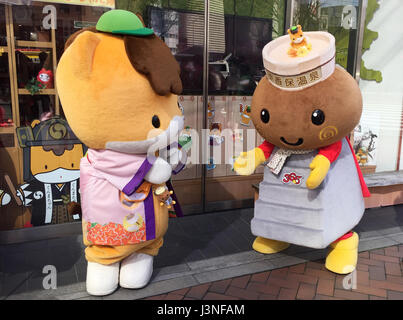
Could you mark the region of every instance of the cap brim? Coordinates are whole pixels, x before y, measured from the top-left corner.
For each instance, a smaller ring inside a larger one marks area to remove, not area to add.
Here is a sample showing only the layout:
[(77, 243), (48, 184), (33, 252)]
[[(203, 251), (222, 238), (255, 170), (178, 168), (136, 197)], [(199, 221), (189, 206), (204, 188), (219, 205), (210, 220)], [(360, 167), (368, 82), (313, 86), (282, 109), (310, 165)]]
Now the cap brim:
[(117, 30), (111, 32), (114, 34), (121, 34), (139, 36), (148, 36), (154, 34), (154, 32), (152, 29), (143, 27), (145, 28), (142, 28), (134, 30)]

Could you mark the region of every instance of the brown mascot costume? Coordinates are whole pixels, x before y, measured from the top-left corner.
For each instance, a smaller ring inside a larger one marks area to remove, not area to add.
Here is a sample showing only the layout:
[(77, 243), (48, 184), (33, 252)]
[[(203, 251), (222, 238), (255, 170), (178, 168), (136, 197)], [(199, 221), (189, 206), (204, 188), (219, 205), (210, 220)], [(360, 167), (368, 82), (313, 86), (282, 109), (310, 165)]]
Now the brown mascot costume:
[[(95, 28), (86, 28), (72, 35), (66, 42), (65, 49), (58, 66), (56, 78), (60, 97), (66, 117), (73, 131), (89, 148), (80, 165), (80, 188), (83, 217), (83, 232), (86, 258), (88, 262), (87, 275), (87, 291), (93, 295), (104, 295), (112, 293), (118, 286), (134, 289), (144, 287), (150, 280), (153, 269), (153, 257), (157, 255), (168, 225), (168, 210), (166, 205), (160, 205), (161, 201), (155, 191), (159, 188), (171, 188), (169, 180), (172, 172), (178, 169), (181, 157), (176, 141), (179, 133), (183, 128), (183, 116), (177, 102), (177, 96), (182, 90), (179, 66), (166, 45), (149, 29), (144, 26), (141, 18), (130, 12), (122, 10), (111, 10), (101, 16)], [(170, 157), (162, 157), (160, 152), (169, 150)]]
[(242, 153), (235, 163), (234, 168), (240, 175), (250, 175), (258, 165), (265, 163), (264, 178), (259, 187), (259, 198), (255, 204), (254, 217), (251, 222), (252, 233), (257, 236), (252, 247), (257, 251), (268, 254), (278, 252), (288, 247), (290, 243), (313, 248), (324, 248), (331, 245), (326, 261), (326, 268), (338, 274), (350, 273), (355, 269), (357, 261), (358, 235), (350, 230), (359, 223), (364, 211), (364, 197), (369, 194), (348, 138), (349, 134), (359, 122), (362, 110), (362, 98), (357, 82), (343, 69), (335, 65), (335, 39), (331, 34), (324, 32), (311, 32), (303, 33), (301, 26), (289, 28), (288, 35), (280, 37), (266, 45), (263, 50), (263, 60), (267, 76), (262, 78), (253, 95), (251, 116), (256, 129), (265, 140), (258, 148)]

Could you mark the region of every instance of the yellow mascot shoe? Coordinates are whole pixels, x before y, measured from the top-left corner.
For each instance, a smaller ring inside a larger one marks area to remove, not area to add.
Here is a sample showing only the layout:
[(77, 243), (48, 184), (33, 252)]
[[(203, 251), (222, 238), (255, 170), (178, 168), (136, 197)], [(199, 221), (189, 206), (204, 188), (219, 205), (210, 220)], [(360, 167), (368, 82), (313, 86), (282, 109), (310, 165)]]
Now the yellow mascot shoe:
[(265, 254), (271, 254), (279, 252), (284, 250), (289, 247), (290, 244), (288, 243), (275, 240), (268, 239), (261, 237), (257, 237), (254, 242), (253, 245), (253, 249), (258, 252)]
[(355, 270), (357, 262), (358, 256), (358, 248), (359, 238), (357, 233), (353, 232), (353, 235), (345, 239), (337, 240), (330, 245), (330, 250), (327, 256), (325, 265), (327, 269), (335, 273), (342, 274), (346, 274), (350, 273)]

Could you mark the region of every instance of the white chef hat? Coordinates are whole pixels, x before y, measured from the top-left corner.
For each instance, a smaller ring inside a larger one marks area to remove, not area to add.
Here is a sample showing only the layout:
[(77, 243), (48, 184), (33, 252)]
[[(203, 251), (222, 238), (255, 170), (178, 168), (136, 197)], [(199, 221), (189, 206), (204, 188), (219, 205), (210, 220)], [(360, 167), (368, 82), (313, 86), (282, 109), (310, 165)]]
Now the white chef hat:
[(294, 57), (287, 54), (290, 47), (290, 39), (289, 35), (282, 36), (268, 43), (263, 49), (262, 55), (267, 78), (273, 86), (283, 90), (301, 90), (316, 84), (328, 78), (335, 71), (335, 38), (330, 33), (317, 31), (318, 32), (304, 32), (304, 35), (313, 48), (303, 57)]

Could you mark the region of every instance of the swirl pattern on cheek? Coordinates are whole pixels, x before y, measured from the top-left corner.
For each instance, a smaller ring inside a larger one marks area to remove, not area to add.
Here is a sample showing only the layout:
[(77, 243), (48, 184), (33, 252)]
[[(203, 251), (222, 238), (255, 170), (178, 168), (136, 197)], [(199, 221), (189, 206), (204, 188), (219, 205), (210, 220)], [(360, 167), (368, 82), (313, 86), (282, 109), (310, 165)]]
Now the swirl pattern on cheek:
[(327, 126), (320, 131), (319, 135), (319, 139), (322, 141), (330, 140), (338, 134), (338, 129), (334, 126)]

